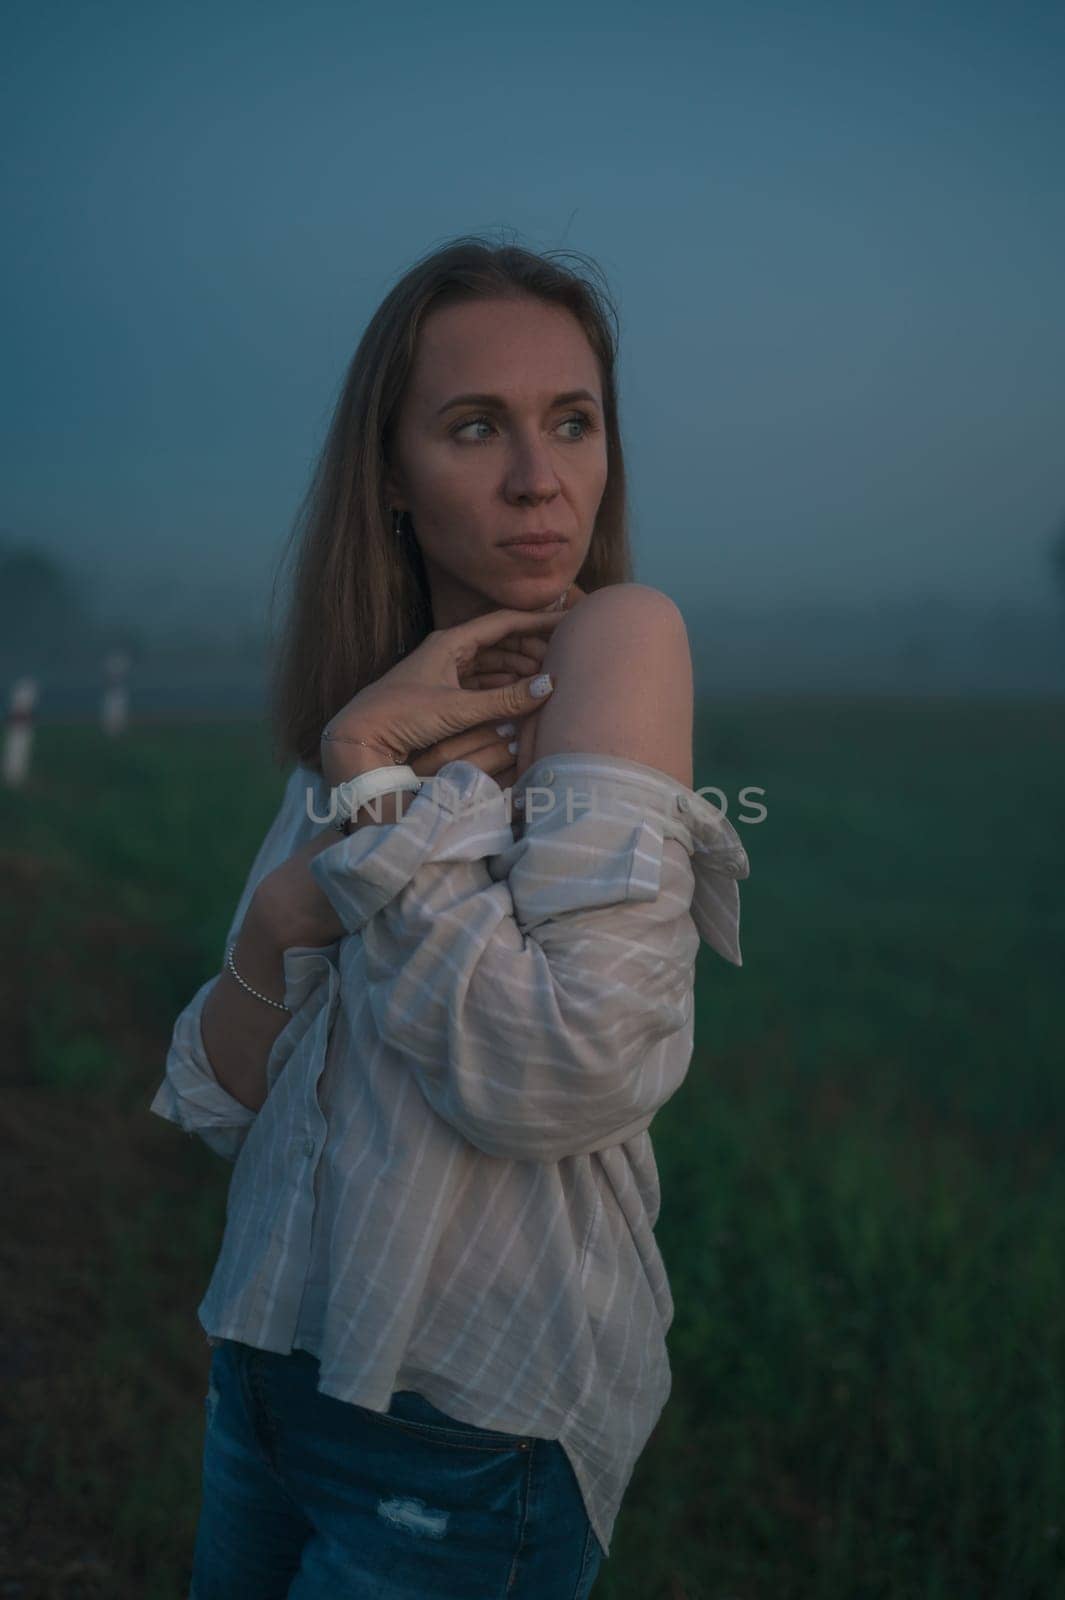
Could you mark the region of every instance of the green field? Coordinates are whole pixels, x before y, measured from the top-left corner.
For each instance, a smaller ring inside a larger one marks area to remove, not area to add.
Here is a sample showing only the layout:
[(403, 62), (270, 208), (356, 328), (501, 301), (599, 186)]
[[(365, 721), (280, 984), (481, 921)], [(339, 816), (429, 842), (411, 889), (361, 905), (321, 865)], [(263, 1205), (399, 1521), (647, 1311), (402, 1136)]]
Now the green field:
[[(699, 953), (697, 1047), (687, 1082), (653, 1124), (664, 1198), (657, 1232), (674, 1292), (673, 1394), (632, 1481), (595, 1600), (1049, 1600), (1065, 1594), (1065, 713), (1059, 704), (779, 700), (704, 706), (696, 742), (695, 783), (723, 789), (752, 861), (742, 892), (742, 969)], [(184, 1600), (197, 1515), (208, 1350), (195, 1315), (220, 1241), (230, 1166), (146, 1110), (160, 1080), (173, 1018), (217, 964), (236, 896), (285, 783), (255, 725), (142, 723), (111, 745), (92, 726), (41, 726), (29, 785), (0, 795), (4, 994), (2, 1127), (11, 1217), (2, 1245), (4, 1459), (0, 1463), (0, 1592), (31, 1600)], [(762, 787), (766, 821), (743, 825), (742, 786)]]

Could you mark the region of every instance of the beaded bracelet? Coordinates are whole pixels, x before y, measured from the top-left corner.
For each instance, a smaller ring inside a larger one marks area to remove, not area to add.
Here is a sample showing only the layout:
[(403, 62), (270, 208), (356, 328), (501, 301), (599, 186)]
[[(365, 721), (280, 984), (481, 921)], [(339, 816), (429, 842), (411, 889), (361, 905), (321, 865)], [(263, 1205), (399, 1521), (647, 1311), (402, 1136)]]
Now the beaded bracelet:
[(238, 973), (233, 960), (235, 942), (228, 948), (226, 964), (229, 970), (239, 984), (249, 993), (273, 1007), (290, 1013), (291, 1009), (286, 1004), (271, 999), (253, 988)]

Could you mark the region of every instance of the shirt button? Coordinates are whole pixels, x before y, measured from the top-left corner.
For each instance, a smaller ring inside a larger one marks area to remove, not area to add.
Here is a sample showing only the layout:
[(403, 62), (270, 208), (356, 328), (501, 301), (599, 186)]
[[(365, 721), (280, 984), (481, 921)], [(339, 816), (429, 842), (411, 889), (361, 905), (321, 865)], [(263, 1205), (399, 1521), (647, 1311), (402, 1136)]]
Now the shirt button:
[(690, 810), (690, 800), (686, 795), (680, 794), (677, 799), (677, 803), (678, 807), (682, 812), (686, 812)]
[(307, 1157), (311, 1157), (314, 1153), (315, 1147), (315, 1142), (312, 1137), (308, 1137), (304, 1142), (303, 1149), (304, 1153)]

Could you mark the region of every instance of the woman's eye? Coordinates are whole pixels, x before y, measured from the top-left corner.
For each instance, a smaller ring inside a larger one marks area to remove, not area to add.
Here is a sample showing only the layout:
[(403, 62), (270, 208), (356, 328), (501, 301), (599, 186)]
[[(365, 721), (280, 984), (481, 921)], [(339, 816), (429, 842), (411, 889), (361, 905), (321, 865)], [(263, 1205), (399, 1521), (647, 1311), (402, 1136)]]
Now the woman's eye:
[[(471, 419), (453, 430), (453, 436), (457, 437), (461, 435), (466, 429), (477, 426), (491, 426), (488, 419), (483, 417)], [(485, 442), (478, 439), (473, 442)]]
[[(577, 412), (563, 419), (559, 426), (565, 427), (580, 423), (582, 431), (578, 434), (570, 434), (568, 437), (571, 442), (578, 442), (594, 431), (596, 426), (590, 415), (584, 412)], [(494, 423), (486, 416), (479, 416), (468, 420), (451, 431), (456, 438), (469, 428), (483, 425), (494, 428)], [(480, 443), (488, 443), (486, 438), (474, 438), (469, 442)]]

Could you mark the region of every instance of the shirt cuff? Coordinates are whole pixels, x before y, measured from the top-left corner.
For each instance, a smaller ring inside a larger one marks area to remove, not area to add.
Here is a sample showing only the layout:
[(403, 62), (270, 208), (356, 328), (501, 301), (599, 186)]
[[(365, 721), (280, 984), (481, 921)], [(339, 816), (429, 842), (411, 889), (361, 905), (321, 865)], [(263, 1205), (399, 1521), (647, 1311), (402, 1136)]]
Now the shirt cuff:
[(149, 1107), (150, 1112), (174, 1123), (185, 1132), (199, 1135), (210, 1148), (227, 1159), (234, 1160), (245, 1135), (258, 1113), (228, 1093), (217, 1080), (203, 1044), (200, 1022), (204, 1004), (218, 977), (217, 973), (203, 984), (176, 1020), (166, 1061), (165, 1075)]
[(743, 965), (739, 939), (740, 906), (738, 881), (750, 875), (749, 857), (735, 827), (717, 805), (654, 767), (625, 758), (566, 752), (537, 759), (515, 787), (515, 797), (526, 816), (525, 830), (504, 867), (509, 873), (517, 921), (526, 929), (566, 913), (629, 900), (654, 900), (661, 890), (664, 841), (676, 840), (689, 855), (694, 883), (691, 913), (700, 937), (731, 964)]
[(427, 778), (398, 822), (366, 824), (310, 860), (309, 869), (349, 933), (359, 933), (368, 920), (396, 897), (426, 861), (472, 861), (495, 855), (514, 843), (505, 794), (493, 778), (469, 761), (457, 760), (445, 763), (434, 777)]
[[(425, 782), (400, 821), (364, 826), (313, 858), (309, 868), (349, 933), (360, 932), (368, 920), (398, 895), (425, 862), (487, 860), (491, 879), (509, 878), (517, 924), (524, 931), (562, 915), (628, 901), (653, 901), (660, 892), (664, 840), (678, 840), (691, 859), (694, 882), (691, 912), (700, 935), (726, 960), (742, 966), (739, 938), (740, 903), (737, 881), (750, 875), (749, 858), (734, 826), (717, 806), (655, 768), (625, 758), (568, 752), (539, 758), (512, 789), (512, 808), (496, 781), (468, 760), (451, 761)], [(524, 815), (524, 833), (515, 841), (510, 816)]]
[[(258, 1112), (229, 1094), (218, 1080), (204, 1046), (201, 1027), (202, 1009), (220, 974), (215, 974), (202, 985), (175, 1021), (163, 1079), (148, 1109), (190, 1134), (198, 1135), (214, 1152), (234, 1162)], [(320, 1007), (308, 1003), (320, 987), (323, 1001), (334, 1009), (337, 987), (335, 962), (340, 941), (324, 947), (290, 947), (283, 952), (284, 1000), (292, 1015), (275, 1040), (266, 1064), (266, 1086), (268, 1095), (303, 1033), (313, 1024)]]

